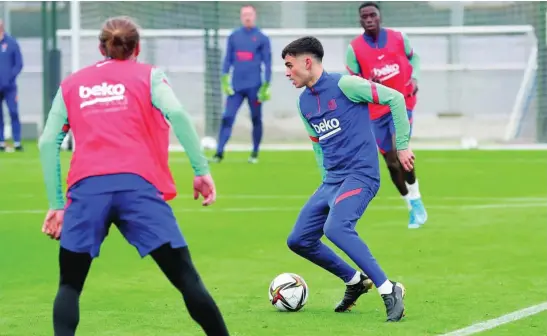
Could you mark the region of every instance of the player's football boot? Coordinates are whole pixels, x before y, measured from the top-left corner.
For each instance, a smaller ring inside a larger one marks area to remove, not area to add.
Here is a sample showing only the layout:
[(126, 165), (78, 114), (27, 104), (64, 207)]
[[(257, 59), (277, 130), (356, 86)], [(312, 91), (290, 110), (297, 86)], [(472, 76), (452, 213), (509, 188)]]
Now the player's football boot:
[(210, 160), (209, 158), (209, 162), (214, 163), (219, 163), (223, 160), (223, 156), (224, 155), (216, 153), (218, 154), (215, 154)]
[(23, 146), (20, 144), (18, 144), (14, 146), (14, 150), (17, 152), (23, 152), (24, 150)]
[(420, 228), (420, 224), (417, 223), (416, 220), (415, 214), (413, 210), (412, 209), (409, 213), (409, 221), (408, 228), (411, 229), (416, 229)]
[(335, 312), (341, 312), (350, 311), (352, 307), (356, 305), (357, 299), (363, 294), (367, 293), (372, 287), (373, 283), (367, 275), (361, 274), (360, 276), (360, 280), (357, 284), (353, 285), (347, 285), (346, 288), (343, 299), (341, 301), (335, 308)]
[(386, 309), (387, 318), (386, 322), (396, 322), (401, 320), (405, 315), (404, 298), (405, 294), (405, 290), (404, 286), (400, 283), (395, 282), (391, 281), (393, 285), (393, 289), (392, 293), (388, 294), (382, 294), (381, 296), (384, 302)]
[(249, 158), (248, 161), (249, 163), (254, 164), (258, 163), (258, 153), (254, 152), (253, 152)]
[(414, 224), (422, 225), (426, 222), (428, 217), (427, 212), (421, 198), (419, 198), (414, 200), (410, 200), (411, 210), (411, 220), (415, 223), (409, 222), (409, 229), (411, 223)]

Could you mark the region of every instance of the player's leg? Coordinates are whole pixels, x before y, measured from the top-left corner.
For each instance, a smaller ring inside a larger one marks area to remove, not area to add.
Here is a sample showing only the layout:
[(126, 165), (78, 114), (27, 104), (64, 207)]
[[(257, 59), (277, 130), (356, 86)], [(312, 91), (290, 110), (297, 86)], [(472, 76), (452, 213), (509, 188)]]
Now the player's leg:
[(361, 217), (370, 202), (375, 196), (379, 187), (379, 183), (365, 178), (350, 177), (343, 181), (338, 190), (330, 201), (331, 205), (331, 211), (325, 224), (324, 232), (328, 239), (349, 256), (371, 279), (384, 300), (389, 321), (397, 321), (401, 319), (404, 313), (404, 305), (403, 301), (404, 287), (389, 280), (384, 272), (372, 254), (368, 246), (359, 236), (355, 229), (357, 222)]
[(408, 191), (405, 183), (403, 170), (401, 165), (398, 160), (397, 153), (393, 145), (392, 120), (391, 114), (389, 113), (376, 120), (372, 120), (372, 128), (379, 150), (385, 161), (392, 180), (395, 186), (401, 195), (406, 195)]
[(4, 93), (0, 91), (0, 152), (2, 152), (6, 150), (5, 140), (4, 135), (4, 128), (5, 128), (4, 124), (3, 105), (4, 97)]
[(253, 149), (249, 161), (251, 163), (258, 163), (258, 158), (259, 148), (262, 140), (263, 134), (262, 111), (262, 104), (258, 98), (258, 94), (260, 87), (248, 89), (247, 101), (249, 106), (251, 116), (252, 126), (252, 135)]
[(395, 186), (406, 203), (409, 211), (409, 219), (408, 228), (419, 228), (420, 224), (416, 219), (415, 212), (414, 213), (409, 191), (405, 179), (405, 172), (398, 159), (396, 148), (394, 144), (395, 132), (391, 113), (386, 115), (379, 119), (373, 121), (372, 126), (376, 139), (378, 147), (383, 157), (393, 182)]
[(352, 267), (320, 240), (323, 235), (323, 228), (329, 213), (328, 196), (331, 188), (327, 185), (323, 184), (319, 188), (311, 197), (299, 213), (296, 223), (291, 232), (287, 240), (288, 247), (297, 254), (338, 277), (348, 285), (355, 285), (364, 281), (366, 277)]
[(225, 110), (223, 114), (220, 128), (218, 137), (218, 141), (217, 150), (212, 160), (214, 162), (219, 162), (223, 159), (225, 147), (230, 137), (231, 137), (233, 125), (238, 111), (243, 101), (244, 97), (243, 93), (238, 91), (232, 95), (227, 97), (225, 105)]
[(74, 336), (80, 319), (79, 308), (79, 301), (93, 258), (98, 256), (101, 245), (108, 232), (110, 221), (110, 212), (112, 198), (111, 194), (90, 195), (75, 187), (68, 195), (68, 205), (65, 212), (60, 244), (59, 260), (60, 276), (59, 287), (54, 302), (53, 313), (54, 335), (59, 336)]
[[(411, 211), (409, 226), (409, 228), (416, 228), (424, 224), (427, 220), (427, 212), (423, 203), (415, 170), (415, 166), (410, 172), (404, 171), (405, 183), (407, 187), (408, 193), (405, 198), (406, 201)], [(413, 118), (413, 111), (407, 110), (408, 116), (411, 127), (411, 132), (412, 134)]]
[(202, 328), (207, 335), (214, 336), (220, 336), (229, 335), (229, 333), (219, 309), (203, 283), (192, 261), (188, 247), (172, 248), (169, 244), (165, 244), (149, 253), (174, 287), (178, 289), (183, 296), (188, 311), (191, 316)]
[(136, 247), (141, 257), (150, 254), (171, 283), (176, 287), (182, 295), (189, 313), (194, 320), (200, 325), (207, 335), (221, 336), (229, 334), (221, 314), (215, 302), (205, 287), (191, 260), (187, 245), (170, 207), (161, 197), (158, 191), (151, 184), (137, 191), (117, 192), (115, 198), (115, 204), (118, 216), (116, 224), (129, 243)]
[(21, 142), (21, 126), (19, 116), (18, 103), (17, 92), (17, 88), (14, 88), (6, 91), (5, 96), (6, 103), (9, 111), (11, 121), (12, 131), (12, 136), (14, 143), (14, 149), (17, 151), (22, 151), (23, 149)]

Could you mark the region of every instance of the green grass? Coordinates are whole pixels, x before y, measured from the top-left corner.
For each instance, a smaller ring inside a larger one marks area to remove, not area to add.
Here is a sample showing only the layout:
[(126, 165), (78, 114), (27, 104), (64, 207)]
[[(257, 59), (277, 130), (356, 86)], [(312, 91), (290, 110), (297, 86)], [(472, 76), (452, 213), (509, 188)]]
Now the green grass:
[[(546, 301), (547, 297), (547, 169), (546, 152), (509, 151), (505, 152), (417, 152), (417, 165), (422, 194), (429, 209), (429, 222), (420, 230), (407, 230), (407, 211), (382, 167), (382, 188), (357, 227), (390, 278), (403, 282), (407, 289), (407, 318), (400, 324), (386, 324), (383, 304), (376, 290), (362, 297), (351, 313), (335, 314), (333, 310), (345, 287), (338, 279), (292, 253), (286, 246), (286, 240), (300, 208), (318, 185), (319, 175), (311, 152), (264, 152), (258, 165), (246, 164), (246, 153), (229, 154), (223, 163), (212, 168), (219, 192), (218, 203), (207, 210), (191, 199), (191, 170), (184, 154), (172, 154), (172, 167), (181, 194), (172, 204), (197, 266), (206, 284), (222, 310), (232, 335), (237, 336), (437, 335)], [(0, 336), (52, 335), (51, 309), (58, 281), (57, 244), (39, 231), (47, 208), (37, 151), (29, 145), (26, 153), (0, 154), (0, 265)], [(78, 335), (125, 336), (204, 335), (187, 314), (179, 295), (164, 278), (150, 258), (140, 259), (136, 251), (113, 229), (93, 265), (81, 301), (81, 322)], [(310, 288), (309, 304), (299, 313), (279, 313), (268, 303), (267, 288), (274, 276), (283, 272), (293, 272), (303, 276)], [(543, 313), (490, 331), (484, 335), (546, 335), (547, 316)], [(68, 166), (69, 154), (63, 152), (63, 168)]]

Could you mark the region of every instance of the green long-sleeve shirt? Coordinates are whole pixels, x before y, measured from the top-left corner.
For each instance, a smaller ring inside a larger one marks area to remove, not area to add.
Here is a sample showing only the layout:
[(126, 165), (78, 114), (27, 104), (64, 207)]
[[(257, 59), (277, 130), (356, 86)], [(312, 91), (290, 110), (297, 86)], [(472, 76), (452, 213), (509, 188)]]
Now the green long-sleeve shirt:
[[(419, 80), (421, 68), (420, 67), (420, 57), (416, 52), (411, 45), (410, 40), (406, 34), (401, 32), (404, 42), (405, 53), (407, 57), (412, 68), (412, 73), (411, 77), (417, 81)], [(346, 56), (346, 65), (349, 70), (356, 74), (360, 74), (361, 70), (354, 50), (351, 44), (347, 47)]]
[[(324, 163), (325, 158), (321, 144), (321, 136), (301, 110), (314, 114), (313, 109), (317, 109), (317, 100), (321, 102), (325, 97), (327, 102), (334, 95), (332, 91), (321, 91), (321, 90), (335, 85), (350, 102), (349, 103), (337, 102), (337, 109), (345, 109), (338, 116), (338, 123), (342, 125), (343, 119), (347, 118), (351, 128), (344, 130), (344, 135), (351, 138), (356, 136), (352, 132), (363, 132), (363, 128), (368, 127), (370, 130), (370, 120), (367, 113), (364, 119), (350, 113), (355, 111), (366, 112), (355, 105), (371, 103), (389, 105), (392, 112), (392, 116), (395, 128), (396, 146), (397, 150), (408, 149), (410, 134), (410, 127), (403, 95), (395, 90), (380, 84), (373, 83), (368, 80), (355, 76), (324, 73), (314, 87), (316, 91), (326, 93), (324, 97), (320, 94), (309, 101), (307, 96), (313, 95), (310, 89), (304, 90), (297, 103), (298, 112), (310, 137), (315, 140), (312, 144), (316, 160), (321, 172), (321, 175), (324, 181), (327, 175)], [(361, 155), (366, 156), (371, 153), (348, 153), (348, 157), (344, 157), (345, 148), (338, 148), (336, 153), (330, 153), (332, 162), (339, 160), (348, 162), (352, 160), (352, 155)], [(333, 118), (321, 108), (321, 119), (326, 120)], [(369, 142), (375, 146), (375, 141), (371, 138)], [(377, 161), (377, 155), (375, 150), (374, 155)], [(327, 125), (325, 132), (329, 132)], [(336, 166), (336, 162), (329, 165)], [(322, 130), (321, 125), (317, 129)], [(307, 107), (302, 105), (308, 103)]]
[[(177, 138), (187, 154), (194, 172), (196, 176), (209, 174), (209, 168), (207, 160), (201, 149), (198, 134), (189, 115), (185, 110), (168, 83), (165, 73), (156, 67), (151, 73), (151, 99), (153, 104), (169, 121)], [(40, 156), (48, 201), (50, 209), (62, 209), (65, 203), (63, 193), (61, 179), (60, 148), (67, 131), (68, 113), (60, 87), (53, 101), (42, 135), (39, 141)]]

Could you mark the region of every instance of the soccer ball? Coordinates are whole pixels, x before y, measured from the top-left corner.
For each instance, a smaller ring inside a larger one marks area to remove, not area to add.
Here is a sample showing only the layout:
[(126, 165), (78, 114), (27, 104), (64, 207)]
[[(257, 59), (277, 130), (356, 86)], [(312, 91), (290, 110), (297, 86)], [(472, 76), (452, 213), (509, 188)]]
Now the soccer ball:
[(309, 292), (307, 284), (302, 277), (293, 273), (282, 273), (274, 278), (269, 287), (269, 299), (272, 305), (281, 311), (295, 312), (300, 310), (307, 302)]
[(216, 149), (217, 145), (217, 141), (212, 137), (203, 137), (201, 141), (201, 145), (202, 149), (211, 150), (212, 150)]

